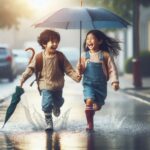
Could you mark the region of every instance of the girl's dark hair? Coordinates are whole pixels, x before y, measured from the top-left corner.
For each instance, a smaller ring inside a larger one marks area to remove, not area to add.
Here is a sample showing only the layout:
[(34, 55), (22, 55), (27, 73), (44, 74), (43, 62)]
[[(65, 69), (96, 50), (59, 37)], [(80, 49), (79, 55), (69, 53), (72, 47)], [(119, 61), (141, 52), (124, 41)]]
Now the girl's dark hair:
[(100, 44), (99, 49), (103, 51), (108, 51), (106, 52), (112, 53), (113, 56), (115, 56), (119, 55), (119, 51), (121, 50), (119, 43), (120, 43), (119, 41), (113, 38), (109, 37), (101, 31), (99, 30), (92, 30), (88, 32), (85, 39), (83, 47), (84, 47), (84, 51), (89, 51), (88, 47), (86, 47), (86, 41), (87, 37), (89, 34), (93, 34), (96, 38), (98, 41), (102, 40), (102, 44)]
[(59, 33), (52, 30), (47, 30), (49, 29), (45, 30), (42, 32), (41, 33), (37, 40), (40, 45), (41, 45), (42, 49), (44, 49), (44, 46), (42, 45), (46, 45), (49, 41), (52, 41), (57, 40), (59, 43), (60, 39), (60, 34)]

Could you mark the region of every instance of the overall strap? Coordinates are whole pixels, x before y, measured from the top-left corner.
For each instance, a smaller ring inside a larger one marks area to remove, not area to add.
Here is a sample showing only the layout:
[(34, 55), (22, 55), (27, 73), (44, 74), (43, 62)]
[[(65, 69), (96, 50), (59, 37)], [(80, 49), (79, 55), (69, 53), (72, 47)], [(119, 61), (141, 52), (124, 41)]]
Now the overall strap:
[[(104, 56), (102, 52), (100, 52), (99, 56), (99, 60), (102, 61), (104, 61)], [(90, 57), (89, 51), (85, 53), (85, 56), (86, 60), (91, 58)]]
[(103, 52), (100, 51), (99, 55), (99, 59), (100, 61), (104, 61), (104, 57)]
[(85, 51), (85, 57), (86, 59), (90, 59), (90, 55), (88, 50), (86, 53)]

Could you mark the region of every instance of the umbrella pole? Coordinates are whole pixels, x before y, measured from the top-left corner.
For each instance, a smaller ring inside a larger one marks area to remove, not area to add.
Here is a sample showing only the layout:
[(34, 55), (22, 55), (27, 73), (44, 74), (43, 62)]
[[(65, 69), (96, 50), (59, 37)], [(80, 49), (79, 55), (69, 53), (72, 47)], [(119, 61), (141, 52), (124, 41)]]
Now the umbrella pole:
[(82, 37), (82, 22), (80, 20), (80, 48), (79, 59), (79, 63), (81, 66), (81, 49)]

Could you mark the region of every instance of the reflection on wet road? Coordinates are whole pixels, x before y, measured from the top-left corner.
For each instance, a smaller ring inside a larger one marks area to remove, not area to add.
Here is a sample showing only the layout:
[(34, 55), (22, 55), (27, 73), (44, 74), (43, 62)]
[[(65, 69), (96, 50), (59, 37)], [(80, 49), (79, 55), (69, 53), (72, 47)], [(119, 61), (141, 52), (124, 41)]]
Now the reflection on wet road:
[[(82, 88), (80, 84), (77, 84), (67, 78), (67, 82), (64, 91), (65, 103), (61, 110), (62, 112), (60, 118), (54, 118), (54, 125), (55, 131), (47, 133), (44, 131), (45, 123), (43, 114), (41, 110), (41, 101), (39, 96), (37, 92), (35, 92), (35, 88), (27, 88), (25, 93), (14, 114), (7, 124), (5, 128), (0, 130), (0, 150), (149, 150), (150, 148), (150, 106), (146, 104), (136, 101), (130, 98), (124, 94), (120, 92), (114, 92), (109, 88), (109, 94), (107, 98), (106, 103), (102, 110), (96, 113), (94, 120), (95, 124), (95, 132), (91, 133), (87, 133), (85, 130), (86, 124), (84, 113), (84, 103), (82, 100)], [(0, 104), (0, 125), (2, 126), (6, 109), (10, 101), (8, 100)]]

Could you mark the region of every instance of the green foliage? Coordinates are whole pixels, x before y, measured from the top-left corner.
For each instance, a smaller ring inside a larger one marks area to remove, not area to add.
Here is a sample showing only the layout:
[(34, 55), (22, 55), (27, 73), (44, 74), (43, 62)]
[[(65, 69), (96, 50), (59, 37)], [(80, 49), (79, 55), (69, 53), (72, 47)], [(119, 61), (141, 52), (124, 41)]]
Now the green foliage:
[[(125, 19), (131, 22), (132, 22), (133, 11), (133, 7), (134, 3), (136, 0), (83, 0), (83, 6), (87, 6), (87, 5), (95, 7), (104, 7), (108, 9), (109, 9)], [(150, 6), (150, 0), (141, 0), (140, 2), (143, 6), (147, 7)]]
[(125, 72), (128, 73), (132, 73), (132, 58), (128, 58), (125, 62)]
[(140, 1), (143, 6), (145, 7), (149, 7), (150, 5), (150, 0), (142, 0)]
[[(140, 52), (140, 63), (141, 75), (144, 77), (150, 76), (150, 69), (148, 67), (150, 64), (150, 52), (146, 50), (144, 50)], [(132, 60), (134, 58), (130, 58), (126, 60), (125, 65), (125, 72), (128, 73), (133, 73), (132, 69), (133, 65)]]
[(19, 19), (23, 17), (29, 17), (32, 11), (31, 10), (29, 6), (28, 5), (26, 0), (0, 0), (0, 28), (11, 28), (12, 26), (16, 26), (16, 28), (19, 23)]

